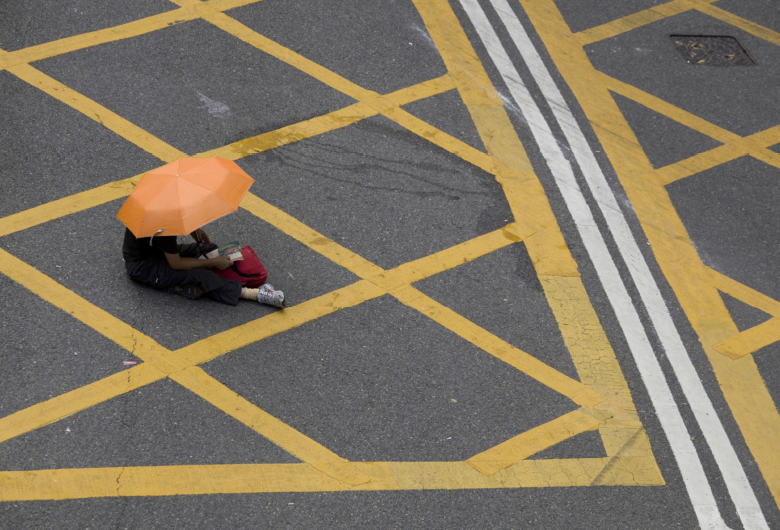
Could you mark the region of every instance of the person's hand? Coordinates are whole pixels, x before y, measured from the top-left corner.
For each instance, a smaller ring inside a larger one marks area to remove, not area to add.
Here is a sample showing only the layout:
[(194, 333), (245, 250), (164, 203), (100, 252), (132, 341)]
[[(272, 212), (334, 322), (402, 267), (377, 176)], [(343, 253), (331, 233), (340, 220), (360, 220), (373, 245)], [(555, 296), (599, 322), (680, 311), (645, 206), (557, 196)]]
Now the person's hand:
[(220, 270), (224, 270), (232, 265), (232, 261), (227, 255), (222, 255), (212, 259), (213, 265)]
[(208, 246), (212, 245), (210, 239), (206, 232), (202, 228), (198, 228), (190, 234), (196, 241), (202, 241)]

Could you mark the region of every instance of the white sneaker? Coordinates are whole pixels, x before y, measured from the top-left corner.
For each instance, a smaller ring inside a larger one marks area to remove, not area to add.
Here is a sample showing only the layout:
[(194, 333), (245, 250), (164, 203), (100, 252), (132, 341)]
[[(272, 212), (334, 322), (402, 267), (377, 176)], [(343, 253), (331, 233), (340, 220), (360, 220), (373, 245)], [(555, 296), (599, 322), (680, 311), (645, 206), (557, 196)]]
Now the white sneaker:
[(285, 308), (284, 294), (281, 290), (274, 290), (270, 284), (265, 284), (261, 286), (257, 298), (258, 302), (280, 308)]

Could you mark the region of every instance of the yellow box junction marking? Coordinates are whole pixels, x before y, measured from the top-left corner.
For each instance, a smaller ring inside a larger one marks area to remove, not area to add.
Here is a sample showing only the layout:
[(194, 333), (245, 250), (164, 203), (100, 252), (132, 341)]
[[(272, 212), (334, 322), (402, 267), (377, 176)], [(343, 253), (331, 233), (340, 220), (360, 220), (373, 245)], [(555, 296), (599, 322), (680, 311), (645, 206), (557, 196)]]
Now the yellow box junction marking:
[[(632, 204), (662, 271), (669, 282), (700, 339), (726, 400), (776, 502), (780, 506), (780, 461), (777, 457), (777, 442), (780, 438), (780, 415), (750, 354), (780, 339), (780, 303), (708, 268), (701, 261), (664, 186), (747, 154), (780, 169), (780, 156), (767, 148), (780, 142), (780, 126), (742, 138), (645, 92), (595, 70), (584, 52), (584, 45), (640, 26), (690, 9), (697, 10), (780, 46), (780, 34), (711, 5), (708, 0), (673, 1), (608, 24), (573, 35), (552, 0), (520, 0), (556, 65), (590, 121)], [(609, 91), (620, 94), (724, 144), (663, 168), (654, 169)], [(770, 321), (739, 333), (719, 294), (719, 289), (774, 316)]]
[[(496, 177), (503, 188), (516, 220), (505, 227), (387, 271), (338, 244), (251, 193), (245, 197), (242, 207), (361, 278), (352, 285), (171, 351), (61, 285), (5, 251), (0, 250), (0, 272), (138, 356), (144, 363), (0, 419), (0, 441), (5, 441), (166, 377), (174, 380), (303, 461), (299, 464), (165, 466), (0, 472), (0, 501), (97, 497), (300, 491), (497, 488), (605, 485), (664, 485), (617, 360), (596, 316), (544, 192), (495, 90), (446, 0), (419, 0), (415, 3), (448, 69), (447, 75), (385, 95), (369, 91), (251, 30), (220, 11), (251, 3), (247, 0), (178, 1), (180, 8), (161, 15), (11, 53), (0, 52), (0, 65), (166, 162), (184, 154), (103, 107), (29, 66), (28, 62), (119, 39), (130, 38), (188, 20), (203, 19), (357, 100), (345, 108), (198, 155), (237, 159), (322, 134), (380, 114)], [(241, 397), (197, 366), (235, 350), (348, 307), (388, 294), (468, 341), (571, 399), (580, 408), (513, 438), (464, 462), (349, 462)], [(413, 283), (521, 241), (526, 247), (582, 382), (564, 375), (495, 336), (412, 287)], [(142, 175), (136, 175), (0, 219), (0, 237), (127, 196)], [(467, 106), (488, 153), (480, 151), (402, 110), (399, 106), (456, 88)], [(579, 433), (598, 428), (608, 457), (604, 458), (526, 460), (530, 456)]]

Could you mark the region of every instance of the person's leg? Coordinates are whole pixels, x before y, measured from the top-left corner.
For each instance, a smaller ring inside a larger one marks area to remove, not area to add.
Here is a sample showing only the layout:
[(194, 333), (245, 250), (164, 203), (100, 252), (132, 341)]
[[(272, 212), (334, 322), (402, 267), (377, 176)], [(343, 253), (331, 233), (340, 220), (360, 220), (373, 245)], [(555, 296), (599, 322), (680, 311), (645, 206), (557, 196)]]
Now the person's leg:
[(165, 260), (145, 262), (143, 267), (136, 267), (130, 275), (132, 279), (159, 289), (170, 289), (186, 285), (194, 285), (201, 289), (205, 295), (222, 303), (230, 305), (237, 305), (242, 286), (238, 280), (227, 280), (220, 277), (208, 269), (200, 268), (185, 270), (173, 270)]

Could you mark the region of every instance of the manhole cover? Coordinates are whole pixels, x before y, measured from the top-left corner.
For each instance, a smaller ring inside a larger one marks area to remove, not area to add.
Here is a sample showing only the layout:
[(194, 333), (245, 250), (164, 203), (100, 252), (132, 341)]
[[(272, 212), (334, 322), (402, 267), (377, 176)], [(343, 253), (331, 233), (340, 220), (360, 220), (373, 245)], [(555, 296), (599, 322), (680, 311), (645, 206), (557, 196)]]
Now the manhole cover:
[(688, 63), (695, 64), (717, 66), (754, 65), (755, 62), (748, 53), (735, 38), (727, 36), (707, 36), (671, 35), (670, 37), (679, 51)]

